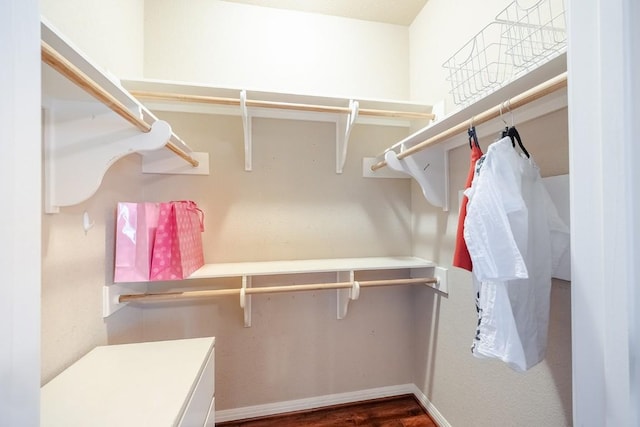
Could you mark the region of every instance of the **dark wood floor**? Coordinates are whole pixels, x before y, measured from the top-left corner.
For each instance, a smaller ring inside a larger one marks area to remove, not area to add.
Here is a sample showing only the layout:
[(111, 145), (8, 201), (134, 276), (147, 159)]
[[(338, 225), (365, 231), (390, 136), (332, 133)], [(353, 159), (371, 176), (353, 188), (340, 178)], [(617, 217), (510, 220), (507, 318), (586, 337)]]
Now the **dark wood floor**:
[(311, 410), (253, 419), (216, 423), (217, 427), (297, 427), (301, 426), (316, 427), (336, 427), (359, 426), (384, 427), (438, 427), (413, 395), (398, 396), (354, 403), (346, 404)]

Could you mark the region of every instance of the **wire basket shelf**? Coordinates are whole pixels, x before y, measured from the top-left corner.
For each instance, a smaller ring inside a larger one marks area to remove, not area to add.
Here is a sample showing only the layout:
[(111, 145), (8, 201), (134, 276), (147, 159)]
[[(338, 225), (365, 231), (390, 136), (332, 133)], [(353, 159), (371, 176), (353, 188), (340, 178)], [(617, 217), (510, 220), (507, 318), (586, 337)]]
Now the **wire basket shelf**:
[(538, 0), (526, 8), (524, 2), (516, 0), (500, 12), (493, 21), (486, 26), (450, 57), (442, 66), (448, 70), (447, 79), (450, 83), (454, 103), (460, 106), (467, 105), (503, 86), (514, 79), (566, 51), (566, 30), (563, 0)]

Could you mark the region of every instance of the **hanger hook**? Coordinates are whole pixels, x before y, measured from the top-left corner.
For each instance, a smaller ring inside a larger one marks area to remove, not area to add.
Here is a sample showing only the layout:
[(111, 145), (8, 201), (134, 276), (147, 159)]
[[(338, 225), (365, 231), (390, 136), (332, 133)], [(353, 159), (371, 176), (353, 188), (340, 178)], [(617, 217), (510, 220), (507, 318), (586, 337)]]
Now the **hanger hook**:
[(500, 118), (503, 122), (505, 125), (505, 127), (508, 126), (508, 125), (503, 116), (503, 111), (504, 103), (503, 101), (500, 105)]
[(515, 119), (514, 118), (514, 114), (511, 108), (511, 99), (509, 99), (508, 102), (508, 110), (510, 114), (511, 120), (511, 125), (513, 128)]

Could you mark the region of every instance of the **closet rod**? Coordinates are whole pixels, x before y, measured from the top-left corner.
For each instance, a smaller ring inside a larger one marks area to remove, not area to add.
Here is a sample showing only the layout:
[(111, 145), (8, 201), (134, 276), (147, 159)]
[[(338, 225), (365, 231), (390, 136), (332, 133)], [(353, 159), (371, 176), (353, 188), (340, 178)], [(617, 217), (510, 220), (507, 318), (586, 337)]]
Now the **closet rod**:
[[(240, 99), (219, 97), (170, 93), (132, 90), (131, 92), (136, 98), (160, 101), (172, 101), (237, 106), (241, 106)], [(347, 107), (329, 106), (314, 105), (294, 103), (252, 100), (246, 100), (246, 107), (266, 108), (305, 111), (324, 113), (334, 113), (347, 114), (351, 112), (351, 109)], [(410, 112), (386, 110), (368, 109), (358, 109), (358, 115), (363, 116), (369, 116), (393, 118), (434, 120), (435, 115), (431, 113)]]
[[(567, 86), (567, 71), (516, 96), (473, 117), (471, 121), (476, 126), (498, 117), (504, 112), (516, 109), (563, 88)], [(425, 149), (432, 145), (442, 142), (454, 136), (467, 130), (470, 125), (470, 121), (465, 121), (442, 132), (416, 145), (398, 153), (397, 158), (402, 159)], [(371, 166), (371, 170), (374, 171), (386, 166), (386, 161), (381, 161)]]
[[(41, 56), (43, 61), (75, 84), (98, 100), (144, 133), (151, 131), (151, 125), (147, 123), (133, 113), (121, 102), (103, 88), (44, 41), (41, 41)], [(195, 167), (199, 165), (199, 162), (181, 149), (172, 142), (168, 141), (165, 147)], [(172, 137), (180, 140), (176, 135), (172, 133)]]
[[(228, 289), (159, 293), (129, 294), (124, 294), (119, 296), (119, 303), (138, 301), (161, 301), (181, 299), (202, 298), (230, 295), (239, 295), (242, 288), (232, 288)], [(245, 288), (245, 295), (290, 292), (319, 290), (353, 288), (354, 282), (338, 282), (336, 283), (326, 283), (299, 285), (273, 286), (267, 287)], [(390, 286), (395, 285), (422, 284), (433, 284), (438, 282), (438, 278), (411, 278), (409, 279), (397, 279), (366, 281), (357, 281), (360, 287)]]

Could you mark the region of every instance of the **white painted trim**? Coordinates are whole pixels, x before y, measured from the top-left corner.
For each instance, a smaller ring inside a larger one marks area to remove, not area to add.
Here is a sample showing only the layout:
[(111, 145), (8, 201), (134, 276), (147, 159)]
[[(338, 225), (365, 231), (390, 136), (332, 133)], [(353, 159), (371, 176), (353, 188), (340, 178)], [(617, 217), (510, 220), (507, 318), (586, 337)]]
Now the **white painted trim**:
[(639, 238), (636, 224), (640, 207), (637, 202), (640, 189), (637, 182), (637, 113), (639, 107), (637, 77), (640, 54), (637, 49), (637, 27), (638, 9), (635, 0), (570, 0), (568, 6), (569, 53), (568, 57), (569, 151), (571, 178), (572, 337), (573, 419), (575, 425), (620, 426), (637, 425), (638, 415), (637, 391), (634, 384), (634, 364), (638, 357), (638, 344), (634, 344), (633, 318), (638, 316), (633, 305), (634, 294), (637, 290), (637, 251)]
[(427, 411), (429, 415), (433, 420), (439, 427), (451, 427), (451, 425), (438, 410), (435, 406), (419, 388), (414, 384), (412, 384), (414, 397), (415, 396)]
[(0, 125), (2, 130), (3, 148), (0, 158), (0, 198), (3, 204), (0, 210), (0, 269), (2, 273), (0, 284), (0, 426), (39, 426), (40, 372), (40, 343), (41, 235), (41, 130), (39, 9), (37, 0), (2, 0), (0, 4), (0, 50), (2, 57), (0, 68)]
[[(628, 337), (630, 349), (629, 363), (630, 367), (630, 425), (640, 426), (640, 289), (637, 284), (640, 279), (640, 227), (637, 220), (631, 223), (628, 232), (630, 244), (629, 250), (632, 255), (628, 266), (630, 279), (627, 284), (629, 295), (628, 311), (629, 327)], [(625, 122), (627, 133), (627, 138), (632, 141), (629, 147), (628, 162), (632, 165), (640, 154), (640, 149), (635, 139), (640, 133), (640, 82), (637, 77), (640, 72), (640, 28), (637, 24), (640, 20), (640, 5), (638, 1), (628, 1), (623, 7), (623, 15), (626, 20), (627, 39), (625, 57), (629, 60), (624, 74), (625, 88), (627, 99)], [(637, 216), (640, 211), (640, 169), (629, 165), (625, 172), (629, 182), (630, 206), (631, 215)]]
[(321, 396), (267, 404), (251, 406), (241, 408), (216, 411), (215, 416), (216, 422), (232, 421), (281, 414), (298, 411), (309, 410), (329, 406), (363, 401), (406, 394), (413, 394), (427, 410), (432, 419), (441, 427), (447, 427), (451, 426), (437, 409), (418, 388), (415, 384), (404, 384), (402, 385), (390, 386)]

